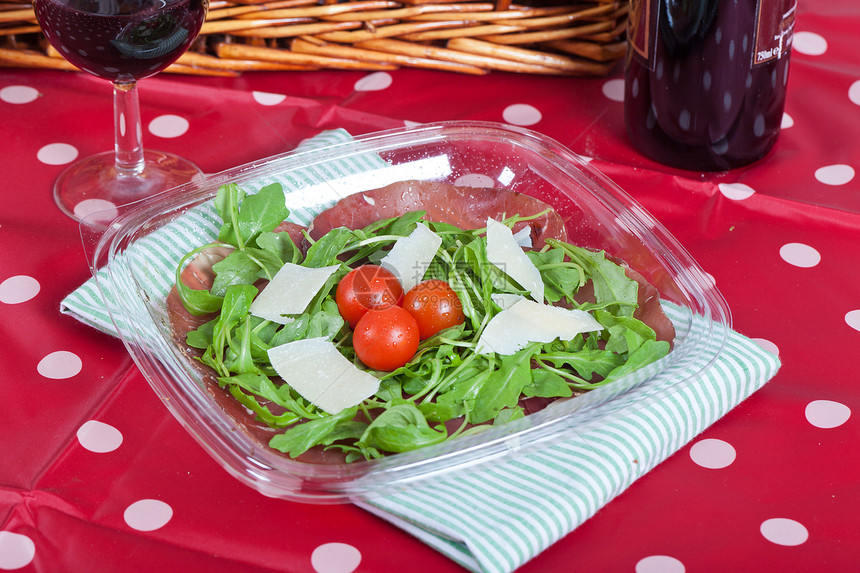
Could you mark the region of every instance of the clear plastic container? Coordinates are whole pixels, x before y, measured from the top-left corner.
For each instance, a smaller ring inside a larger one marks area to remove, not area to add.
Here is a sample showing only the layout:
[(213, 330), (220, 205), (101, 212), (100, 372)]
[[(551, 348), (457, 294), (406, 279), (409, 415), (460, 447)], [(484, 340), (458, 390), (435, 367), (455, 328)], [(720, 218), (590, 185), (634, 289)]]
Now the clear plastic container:
[[(171, 190), (129, 208), (91, 239), (91, 266), (113, 323), (137, 365), (166, 406), (207, 452), (239, 480), (269, 496), (314, 503), (345, 502), (479, 464), (485, 464), (566, 438), (603, 406), (631, 388), (642, 386), (667, 366), (703, 361), (705, 369), (720, 353), (731, 325), (727, 304), (707, 276), (679, 243), (625, 192), (562, 145), (538, 133), (501, 124), (477, 122), (445, 122), (357, 137), (352, 141), (292, 152), (244, 165)], [(556, 402), (542, 411), (474, 435), (378, 460), (339, 464), (311, 464), (290, 459), (249, 434), (241, 418), (227, 412), (207, 392), (198, 367), (175, 345), (165, 310), (165, 294), (176, 280), (171, 270), (185, 253), (162, 238), (213, 231), (187, 222), (187, 214), (205, 207), (223, 183), (235, 183), (251, 191), (274, 179), (285, 183), (291, 208), (308, 215), (342, 195), (381, 187), (394, 181), (414, 179), (444, 181), (459, 185), (498, 186), (534, 196), (555, 207), (566, 221), (571, 242), (621, 258), (645, 276), (672, 308), (676, 332), (673, 349), (667, 357), (633, 374), (574, 399)], [(358, 174), (342, 166), (347, 163), (364, 171)]]

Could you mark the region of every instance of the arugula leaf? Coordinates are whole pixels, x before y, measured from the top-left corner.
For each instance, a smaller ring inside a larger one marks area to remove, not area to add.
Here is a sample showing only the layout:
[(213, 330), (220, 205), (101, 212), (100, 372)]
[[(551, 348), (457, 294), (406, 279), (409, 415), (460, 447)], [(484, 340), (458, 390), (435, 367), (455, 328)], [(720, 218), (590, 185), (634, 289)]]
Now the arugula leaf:
[(375, 447), (385, 451), (397, 453), (404, 452), (440, 442), (447, 438), (447, 432), (443, 426), (436, 426), (440, 429), (432, 429), (421, 412), (414, 404), (406, 403), (392, 406), (379, 415), (366, 429), (359, 442), (371, 447)]
[(237, 232), (239, 213), (239, 206), (246, 195), (245, 191), (240, 188), (235, 184), (224, 184), (218, 190), (214, 202), (215, 206), (222, 218), (223, 223), (218, 236), (218, 240), (238, 248), (242, 247), (242, 242)]
[(415, 228), (415, 224), (426, 215), (426, 211), (422, 210), (418, 210), (405, 213), (401, 215), (379, 220), (369, 224), (356, 233), (362, 237), (367, 237), (386, 234), (405, 236), (411, 233)]
[(337, 304), (330, 298), (324, 298), (318, 311), (308, 312), (298, 316), (292, 321), (284, 325), (275, 333), (270, 342), (271, 347), (277, 346), (300, 339), (324, 337), (329, 340), (333, 340), (343, 328), (345, 322), (337, 309)]
[(305, 338), (316, 338), (323, 337), (332, 340), (341, 330), (344, 326), (345, 322), (338, 310), (337, 304), (330, 298), (324, 298), (319, 306), (319, 310), (315, 310), (311, 315), (308, 323)]
[(295, 264), (300, 263), (303, 258), (302, 252), (292, 239), (288, 233), (267, 231), (262, 233), (257, 237), (255, 242), (259, 248), (270, 253), (280, 261), (281, 265), (288, 262)]
[(607, 375), (604, 382), (607, 383), (620, 378), (637, 370), (665, 356), (669, 353), (670, 347), (669, 343), (665, 341), (647, 340), (634, 352), (628, 357), (627, 361), (616, 368)]
[(518, 406), (511, 408), (505, 408), (499, 412), (499, 414), (493, 419), (493, 425), (499, 425), (525, 417), (525, 413), (522, 407)]
[(341, 434), (337, 430), (339, 424), (351, 421), (357, 412), (358, 406), (353, 406), (338, 413), (317, 418), (287, 429), (284, 433), (273, 436), (269, 442), (269, 447), (286, 453), (292, 457), (298, 456), (315, 446), (332, 442), (330, 436)]
[(466, 412), (465, 401), (457, 402), (449, 402), (437, 401), (418, 404), (417, 406), (419, 410), (428, 422), (433, 422), (438, 423), (443, 422), (464, 416)]
[(201, 325), (195, 330), (189, 332), (186, 337), (186, 342), (191, 348), (205, 349), (212, 344), (214, 327), (218, 319), (213, 319)]
[(211, 356), (217, 365), (216, 370), (222, 375), (226, 375), (230, 368), (223, 362), (224, 352), (231, 338), (232, 329), (247, 315), (250, 305), (259, 290), (252, 285), (232, 285), (226, 289), (221, 312), (213, 327), (213, 343)]
[(532, 374), (533, 382), (523, 388), (523, 395), (529, 397), (542, 397), (546, 398), (559, 397), (568, 397), (572, 396), (572, 390), (563, 377), (556, 373), (543, 369), (535, 369)]
[(242, 201), (240, 210), (236, 220), (234, 232), (237, 237), (239, 249), (252, 242), (263, 232), (271, 231), (287, 218), (289, 211), (286, 206), (283, 190), (280, 184), (274, 183), (264, 187), (256, 194), (246, 196)]
[(415, 230), (417, 223), (425, 216), (426, 212), (424, 211), (411, 211), (393, 219), (393, 220), (387, 229), (387, 234), (402, 236), (407, 236)]
[[(242, 389), (242, 385), (238, 384), (230, 384), (229, 389), (230, 393), (244, 406), (255, 413), (258, 420), (263, 422), (273, 428), (280, 428), (289, 426), (302, 419), (301, 415), (295, 412), (288, 410), (281, 414), (276, 415), (266, 406), (261, 404), (253, 395), (246, 394)], [(241, 377), (249, 377), (255, 375), (247, 374), (242, 374)], [(234, 380), (239, 377), (233, 377), (228, 380)]]
[(532, 377), (530, 360), (535, 351), (536, 345), (532, 344), (510, 356), (500, 356), (501, 366), (491, 374), (490, 380), (484, 383), (476, 396), (475, 403), (470, 419), (473, 423), (481, 423), (493, 419), (502, 409), (516, 406), (523, 389), (532, 383)]
[(178, 294), (185, 308), (193, 315), (202, 315), (217, 312), (221, 308), (223, 297), (214, 295), (210, 291), (202, 289), (193, 289), (187, 286), (182, 280), (182, 272), (187, 262), (193, 260), (197, 255), (216, 244), (209, 244), (197, 248), (191, 251), (181, 258), (177, 266), (175, 273), (175, 283)]
[(336, 264), (340, 262), (337, 257), (341, 254), (348, 241), (353, 237), (353, 232), (343, 227), (339, 227), (330, 231), (309, 247), (304, 261), (301, 265), (312, 268), (319, 268)]
[(544, 296), (549, 303), (555, 303), (565, 298), (572, 299), (571, 295), (577, 292), (586, 282), (585, 270), (578, 264), (564, 260), (566, 252), (560, 248), (554, 248), (546, 251), (526, 251), (527, 255), (539, 270), (545, 287)]
[(219, 379), (219, 382), (234, 384), (260, 397), (295, 413), (301, 418), (315, 418), (321, 416), (307, 406), (304, 401), (299, 398), (287, 384), (276, 385), (268, 376), (259, 372), (249, 372)]
[(586, 348), (575, 352), (550, 352), (538, 354), (539, 359), (550, 363), (557, 368), (564, 367), (570, 368), (585, 380), (591, 380), (595, 374), (603, 378), (625, 361), (624, 357), (610, 351), (598, 348)]
[(553, 239), (548, 239), (547, 243), (553, 246), (562, 248), (570, 259), (583, 267), (593, 283), (595, 296), (598, 303), (611, 303), (610, 309), (616, 314), (623, 316), (631, 316), (638, 305), (638, 283), (627, 277), (622, 267), (607, 259), (603, 251), (596, 252), (572, 245)]
[(239, 327), (229, 339), (228, 343), (229, 349), (228, 356), (224, 361), (228, 371), (233, 372), (238, 374), (252, 372), (259, 372), (259, 367), (257, 366), (253, 356), (251, 340), (250, 315), (245, 315)]
[(656, 340), (656, 334), (647, 324), (631, 316), (616, 316), (604, 310), (598, 310), (594, 312), (594, 316), (602, 325), (606, 327), (609, 335), (606, 345), (607, 350), (621, 354), (635, 351), (648, 340)]
[(223, 296), (227, 288), (232, 285), (250, 284), (255, 282), (260, 266), (245, 251), (237, 249), (233, 251), (226, 257), (213, 265), (213, 271), (217, 272), (210, 291), (214, 295), (219, 296)]

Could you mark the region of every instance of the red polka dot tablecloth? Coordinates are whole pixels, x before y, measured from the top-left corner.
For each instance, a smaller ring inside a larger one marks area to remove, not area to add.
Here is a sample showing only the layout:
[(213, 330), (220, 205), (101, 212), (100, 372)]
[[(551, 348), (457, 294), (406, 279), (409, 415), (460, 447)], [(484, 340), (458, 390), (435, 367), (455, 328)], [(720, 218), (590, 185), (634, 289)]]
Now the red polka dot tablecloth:
[[(145, 145), (189, 157), (208, 174), (291, 149), (302, 140), (326, 129), (343, 128), (356, 135), (400, 126), (447, 119), (489, 120), (525, 126), (559, 140), (618, 183), (671, 231), (708, 273), (732, 307), (734, 328), (778, 355), (783, 365), (773, 380), (599, 511), (591, 519), (522, 567), (522, 572), (615, 571), (670, 573), (689, 571), (853, 571), (860, 563), (858, 474), (860, 378), (854, 357), (860, 347), (860, 139), (860, 63), (856, 51), (860, 12), (854, 0), (800, 1), (782, 134), (771, 155), (751, 166), (723, 173), (694, 173), (665, 168), (642, 157), (629, 146), (623, 130), (621, 69), (606, 78), (554, 78), (495, 73), (479, 77), (409, 69), (375, 73), (344, 71), (249, 74), (236, 78), (198, 78), (162, 75), (140, 83)], [(268, 498), (240, 484), (215, 463), (175, 421), (135, 367), (120, 342), (59, 313), (59, 302), (90, 276), (77, 225), (54, 206), (50, 186), (65, 164), (112, 147), (111, 93), (107, 83), (80, 73), (0, 69), (0, 333), (0, 393), (3, 413), (0, 424), (0, 571), (276, 571), (309, 573), (462, 571), (461, 567), (401, 529), (353, 505), (309, 505)]]

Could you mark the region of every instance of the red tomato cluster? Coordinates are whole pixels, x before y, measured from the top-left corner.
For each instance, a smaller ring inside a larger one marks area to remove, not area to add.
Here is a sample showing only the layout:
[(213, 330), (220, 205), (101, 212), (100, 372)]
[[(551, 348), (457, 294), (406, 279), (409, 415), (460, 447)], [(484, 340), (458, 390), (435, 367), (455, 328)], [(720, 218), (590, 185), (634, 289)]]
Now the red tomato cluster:
[(340, 314), (353, 330), (353, 346), (359, 359), (368, 367), (377, 370), (390, 371), (406, 364), (415, 355), (419, 342), (446, 328), (462, 323), (465, 318), (459, 298), (446, 281), (430, 280), (418, 284), (404, 296), (400, 282), (391, 272), (377, 265), (364, 265), (351, 271), (338, 284), (335, 297)]

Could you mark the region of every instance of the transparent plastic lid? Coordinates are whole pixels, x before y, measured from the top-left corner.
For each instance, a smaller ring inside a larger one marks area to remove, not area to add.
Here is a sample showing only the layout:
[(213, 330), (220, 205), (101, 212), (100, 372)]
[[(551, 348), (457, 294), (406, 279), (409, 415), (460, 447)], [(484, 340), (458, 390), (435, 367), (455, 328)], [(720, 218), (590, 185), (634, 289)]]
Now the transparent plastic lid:
[[(218, 173), (130, 206), (106, 227), (86, 229), (93, 274), (115, 328), (142, 373), (170, 411), (194, 437), (231, 475), (268, 496), (315, 503), (343, 502), (474, 465), (487, 464), (561, 439), (594, 416), (611, 410), (611, 402), (632, 388), (639, 388), (668, 367), (689, 362), (707, 367), (720, 353), (730, 328), (730, 314), (722, 295), (682, 246), (624, 191), (562, 145), (536, 132), (494, 123), (444, 122), (372, 134), (342, 141), (323, 142)], [(307, 225), (316, 214), (344, 196), (407, 180), (442, 181), (457, 185), (504, 188), (539, 198), (556, 209), (564, 219), (571, 243), (620, 258), (657, 288), (676, 330), (672, 351), (664, 358), (625, 377), (573, 399), (556, 401), (537, 413), (483, 431), (424, 448), (379, 459), (349, 463), (310, 463), (298, 461), (270, 448), (258, 433), (249, 430), (252, 414), (230, 406), (208, 386), (199, 364), (183, 352), (172, 331), (165, 300), (176, 279), (175, 270), (184, 253), (216, 236), (220, 225), (211, 202), (221, 184), (234, 183), (251, 193), (272, 182), (282, 183), (294, 221)]]

